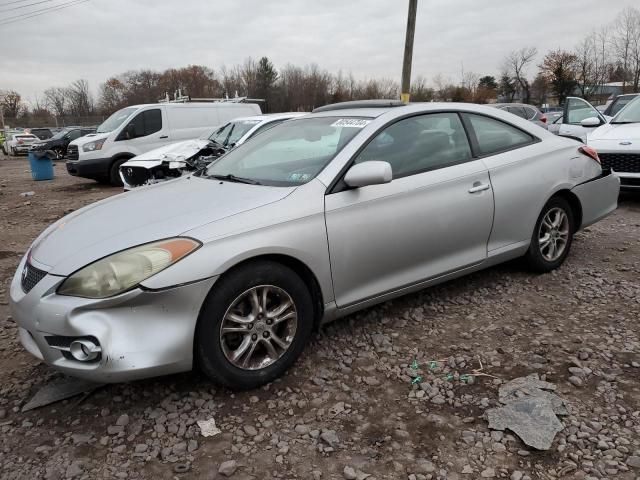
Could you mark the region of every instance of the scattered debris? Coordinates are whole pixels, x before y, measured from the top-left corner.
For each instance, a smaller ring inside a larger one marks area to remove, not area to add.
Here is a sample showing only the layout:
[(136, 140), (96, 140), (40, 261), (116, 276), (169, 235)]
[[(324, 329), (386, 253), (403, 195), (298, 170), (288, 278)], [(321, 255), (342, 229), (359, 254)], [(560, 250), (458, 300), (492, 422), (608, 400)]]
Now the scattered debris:
[(22, 412), (24, 412), (64, 400), (82, 394), (88, 394), (105, 385), (70, 377), (61, 377), (49, 383), (36, 392), (36, 394), (22, 407)]
[(221, 429), (217, 428), (216, 423), (214, 418), (211, 418), (207, 420), (197, 420), (197, 424), (201, 431), (202, 436), (207, 437), (214, 436), (221, 433)]
[(35, 192), (33, 191), (26, 191), (28, 192), (24, 192), (20, 193), (20, 196), (23, 197), (27, 197), (35, 195)]
[(556, 434), (565, 428), (556, 415), (565, 415), (569, 413), (563, 400), (548, 390), (555, 391), (557, 387), (549, 382), (541, 381), (536, 373), (528, 376), (515, 379), (500, 387), (499, 392), (499, 400), (506, 406), (490, 409), (486, 412), (489, 423), (489, 428), (502, 431), (508, 429), (520, 437), (525, 444), (539, 450), (546, 450), (550, 449)]

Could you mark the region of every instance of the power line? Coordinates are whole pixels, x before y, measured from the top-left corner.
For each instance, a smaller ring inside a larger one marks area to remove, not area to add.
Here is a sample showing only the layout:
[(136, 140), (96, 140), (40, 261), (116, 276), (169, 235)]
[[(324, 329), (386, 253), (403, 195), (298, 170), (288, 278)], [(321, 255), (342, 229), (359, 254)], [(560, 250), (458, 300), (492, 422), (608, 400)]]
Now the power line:
[[(55, 0), (42, 0), (37, 2), (25, 5), (23, 5), (6, 9), (6, 10), (1, 11), (3, 12), (21, 9), (30, 7), (32, 6), (50, 2)], [(0, 5), (1, 8), (5, 5)]]
[(40, 10), (36, 10), (32, 12), (26, 13), (3, 19), (0, 19), (0, 25), (4, 25), (28, 19), (29, 18), (40, 16), (50, 12), (67, 8), (76, 5), (90, 1), (91, 0), (74, 0), (55, 6), (48, 7)]
[(27, 1), (30, 1), (28, 0), (15, 0), (13, 1), (7, 2), (0, 4), (0, 6), (5, 6), (13, 4), (20, 3)]

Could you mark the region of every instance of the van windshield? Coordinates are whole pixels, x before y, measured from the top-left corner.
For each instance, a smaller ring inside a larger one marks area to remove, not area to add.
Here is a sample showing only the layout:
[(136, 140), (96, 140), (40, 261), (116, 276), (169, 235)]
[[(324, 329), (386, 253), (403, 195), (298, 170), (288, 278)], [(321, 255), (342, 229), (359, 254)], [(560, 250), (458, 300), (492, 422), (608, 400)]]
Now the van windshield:
[(114, 113), (105, 121), (97, 128), (96, 133), (108, 133), (114, 130), (120, 126), (132, 113), (138, 110), (138, 107), (126, 107)]

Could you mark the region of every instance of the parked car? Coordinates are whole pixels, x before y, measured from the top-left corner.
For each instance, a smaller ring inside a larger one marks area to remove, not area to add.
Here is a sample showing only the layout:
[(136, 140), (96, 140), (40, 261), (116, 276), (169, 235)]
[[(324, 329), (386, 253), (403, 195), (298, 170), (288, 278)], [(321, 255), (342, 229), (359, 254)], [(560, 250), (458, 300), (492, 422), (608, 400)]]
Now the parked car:
[(582, 139), (591, 147), (597, 151), (603, 166), (612, 169), (620, 177), (622, 189), (640, 190), (640, 97), (636, 97), (629, 102), (607, 123), (602, 123), (595, 108), (585, 100), (578, 98), (569, 98), (565, 108), (566, 114), (572, 121), (580, 119), (581, 127), (588, 132)]
[(633, 100), (638, 96), (640, 96), (640, 93), (633, 93), (629, 94), (618, 95), (612, 102), (610, 102), (602, 112), (604, 116), (612, 118), (628, 103)]
[(4, 147), (8, 155), (16, 156), (22, 153), (26, 154), (31, 147), (31, 145), (40, 140), (35, 135), (23, 133), (15, 133), (10, 135), (6, 141)]
[(120, 168), (120, 173), (125, 191), (136, 187), (168, 180), (181, 176), (186, 173), (201, 170), (220, 156), (236, 146), (240, 145), (256, 135), (272, 127), (289, 119), (305, 115), (306, 113), (291, 112), (238, 118), (216, 128), (197, 139), (170, 144), (137, 156), (126, 162)]
[(560, 266), (568, 256), (574, 233), (608, 215), (617, 205), (620, 179), (600, 166), (596, 152), (577, 141), (553, 135), (532, 123), (501, 110), (473, 104), (437, 103), (405, 104), (394, 101), (370, 101), (331, 105), (317, 109), (311, 114), (279, 124), (224, 155), (203, 172), (115, 196), (79, 210), (51, 225), (37, 238), (21, 261), (10, 286), (10, 305), (23, 347), (46, 363), (67, 374), (101, 382), (114, 382), (184, 371), (197, 364), (211, 380), (232, 388), (253, 388), (276, 379), (297, 359), (316, 326), (368, 306), (521, 256), (535, 272), (548, 272)]
[(122, 185), (119, 169), (121, 165), (131, 158), (170, 143), (198, 137), (213, 126), (220, 125), (240, 116), (261, 114), (260, 108), (257, 104), (225, 102), (210, 103), (170, 103), (138, 105), (124, 108), (116, 112), (97, 128), (97, 133), (70, 142), (67, 153), (67, 170), (72, 175), (108, 182), (114, 185)]
[(66, 127), (66, 128), (57, 133), (48, 140), (39, 142), (33, 144), (32, 149), (40, 151), (51, 151), (55, 153), (55, 158), (59, 160), (63, 159), (66, 155), (68, 146), (70, 142), (87, 135), (93, 134), (96, 132), (96, 128), (85, 127)]
[(542, 127), (546, 128), (547, 116), (536, 107), (528, 104), (512, 103), (497, 103), (495, 104), (490, 104), (489, 106), (507, 111), (532, 122)]
[(25, 131), (25, 133), (30, 133), (34, 135), (40, 139), (41, 140), (45, 140), (51, 138), (53, 135), (52, 131), (48, 128), (30, 128)]

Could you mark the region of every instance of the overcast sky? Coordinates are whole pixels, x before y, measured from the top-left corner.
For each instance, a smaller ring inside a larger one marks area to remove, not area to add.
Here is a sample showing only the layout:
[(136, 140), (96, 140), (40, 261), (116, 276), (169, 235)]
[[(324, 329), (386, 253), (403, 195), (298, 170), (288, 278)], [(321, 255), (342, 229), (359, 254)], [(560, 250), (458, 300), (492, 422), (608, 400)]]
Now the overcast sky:
[[(107, 77), (132, 69), (178, 67), (190, 64), (202, 64), (213, 68), (240, 63), (247, 57), (268, 56), (277, 67), (288, 62), (299, 65), (315, 63), (330, 71), (352, 72), (357, 78), (380, 77), (400, 78), (408, 0), (200, 0), (91, 0), (84, 3), (19, 22), (0, 25), (0, 44), (3, 48), (0, 70), (0, 89), (15, 89), (29, 102), (49, 86), (63, 86), (78, 78), (87, 78), (94, 92)], [(431, 80), (438, 72), (455, 81), (460, 81), (461, 68), (481, 74), (496, 74), (506, 53), (514, 49), (531, 45), (543, 52), (550, 49), (574, 47), (589, 30), (611, 22), (622, 8), (638, 4), (633, 0), (419, 0), (414, 53), (413, 76), (422, 75)], [(37, 9), (62, 3), (69, 0), (49, 0), (41, 5), (10, 11), (6, 9), (39, 1), (27, 0), (7, 5), (10, 0), (0, 0), (0, 20)]]

